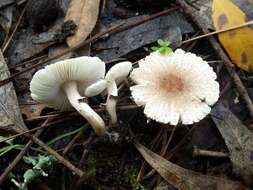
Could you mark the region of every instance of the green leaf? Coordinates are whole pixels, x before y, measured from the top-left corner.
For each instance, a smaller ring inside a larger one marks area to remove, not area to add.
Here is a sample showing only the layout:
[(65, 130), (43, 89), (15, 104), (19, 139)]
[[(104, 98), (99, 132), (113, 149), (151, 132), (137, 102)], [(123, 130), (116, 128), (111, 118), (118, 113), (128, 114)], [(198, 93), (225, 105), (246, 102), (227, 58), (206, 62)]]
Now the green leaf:
[(159, 50), (159, 47), (154, 46), (150, 48), (152, 49), (151, 50), (155, 51)]
[(168, 47), (171, 43), (167, 40), (158, 39), (157, 42), (160, 46)]
[(32, 164), (34, 167), (37, 163), (39, 161), (35, 158), (37, 157), (29, 156), (25, 156), (24, 158), (23, 156), (23, 161), (28, 164)]
[(172, 49), (168, 47), (160, 47), (158, 51), (159, 51), (159, 53), (163, 55), (167, 55), (171, 53), (172, 51)]
[(167, 51), (166, 47), (160, 47), (158, 51), (159, 51), (160, 54), (165, 55)]

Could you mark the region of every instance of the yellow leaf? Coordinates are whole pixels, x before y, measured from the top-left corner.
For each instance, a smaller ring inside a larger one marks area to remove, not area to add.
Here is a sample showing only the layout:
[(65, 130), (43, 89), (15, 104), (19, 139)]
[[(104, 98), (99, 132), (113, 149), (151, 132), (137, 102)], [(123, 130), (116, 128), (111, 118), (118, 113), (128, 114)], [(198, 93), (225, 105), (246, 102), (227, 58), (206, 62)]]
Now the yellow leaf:
[[(221, 43), (233, 62), (240, 68), (249, 72), (253, 72), (253, 29), (249, 27), (245, 27), (240, 29), (239, 29), (219, 34), (218, 37)], [(212, 17), (214, 25), (217, 30), (224, 29), (245, 23), (247, 19), (246, 14), (238, 7), (229, 0), (213, 0), (213, 12)], [(252, 8), (253, 10), (253, 3)], [(243, 1), (245, 0), (240, 0)]]
[(99, 12), (99, 10), (100, 0), (71, 0), (67, 13), (64, 20), (66, 21), (71, 20), (77, 25), (77, 29), (74, 35), (67, 38), (67, 43), (69, 47), (73, 47), (85, 40), (92, 31), (96, 24)]

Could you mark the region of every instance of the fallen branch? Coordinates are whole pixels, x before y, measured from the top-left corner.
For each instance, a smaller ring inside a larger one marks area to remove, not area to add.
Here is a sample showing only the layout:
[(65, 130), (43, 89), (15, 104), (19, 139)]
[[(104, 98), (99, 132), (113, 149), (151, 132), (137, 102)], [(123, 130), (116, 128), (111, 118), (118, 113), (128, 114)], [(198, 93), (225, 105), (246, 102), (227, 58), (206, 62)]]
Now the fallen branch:
[(206, 157), (222, 158), (229, 158), (229, 155), (227, 153), (214, 151), (206, 150), (205, 150), (198, 148), (195, 146), (193, 150), (192, 156), (195, 157), (201, 156)]

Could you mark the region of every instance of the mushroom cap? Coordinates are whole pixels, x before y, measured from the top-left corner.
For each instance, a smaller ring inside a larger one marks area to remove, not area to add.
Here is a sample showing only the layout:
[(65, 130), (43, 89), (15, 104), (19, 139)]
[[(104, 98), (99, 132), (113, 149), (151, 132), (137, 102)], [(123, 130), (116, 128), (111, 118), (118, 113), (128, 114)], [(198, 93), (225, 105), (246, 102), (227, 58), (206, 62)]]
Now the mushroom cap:
[(216, 74), (206, 61), (192, 53), (177, 49), (175, 52), (168, 55), (162, 55), (158, 52), (151, 53), (150, 55), (139, 61), (139, 67), (133, 70), (130, 76), (131, 78), (137, 85), (133, 86), (130, 88), (132, 96), (137, 105), (144, 106), (144, 114), (148, 117), (161, 123), (175, 125), (179, 123), (188, 125), (201, 120), (211, 111), (211, 106), (219, 99), (219, 84), (216, 80), (217, 78)]
[(88, 87), (86, 88), (85, 92), (85, 96), (90, 97), (95, 96), (103, 92), (113, 82), (117, 82), (115, 83), (118, 84), (122, 82), (129, 74), (132, 68), (132, 64), (133, 63), (125, 61), (127, 62), (122, 62), (118, 63), (109, 69), (109, 70), (106, 75), (104, 80), (100, 80), (92, 84)]
[(129, 74), (130, 70), (131, 72), (132, 67), (132, 63), (127, 61), (118, 63), (117, 64), (110, 68), (105, 77), (106, 80), (110, 82), (110, 81), (114, 81), (115, 79), (116, 84), (118, 84), (122, 82)]
[(101, 93), (106, 89), (107, 85), (107, 84), (106, 80), (100, 80), (92, 84), (88, 87), (85, 90), (85, 96), (88, 97), (92, 97), (97, 95)]
[(76, 81), (77, 83), (79, 93), (82, 95), (87, 87), (102, 78), (104, 78), (105, 72), (105, 63), (97, 57), (93, 57), (83, 56), (84, 57), (73, 58), (57, 62), (53, 64), (49, 65), (35, 73), (30, 84), (31, 97), (35, 100), (42, 103), (46, 104), (50, 107), (62, 110), (66, 110), (73, 109), (62, 87), (63, 84), (69, 81)]

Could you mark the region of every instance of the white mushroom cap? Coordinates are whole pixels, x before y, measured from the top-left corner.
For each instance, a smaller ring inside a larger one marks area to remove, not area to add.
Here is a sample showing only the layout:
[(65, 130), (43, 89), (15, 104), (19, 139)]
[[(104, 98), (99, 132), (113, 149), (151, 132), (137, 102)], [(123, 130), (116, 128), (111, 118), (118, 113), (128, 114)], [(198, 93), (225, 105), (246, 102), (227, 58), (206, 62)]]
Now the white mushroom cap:
[(96, 57), (90, 57), (84, 56), (81, 57), (69, 59), (55, 63), (45, 67), (45, 68), (36, 72), (30, 84), (31, 95), (33, 99), (42, 103), (46, 104), (51, 107), (62, 110), (68, 110), (72, 108), (72, 107), (64, 91), (61, 86), (65, 83), (69, 81), (76, 81), (78, 86), (79, 93), (83, 94), (84, 90), (91, 84), (104, 77), (105, 73), (105, 63)]
[(124, 62), (117, 63), (117, 64), (110, 68), (106, 75), (104, 80), (98, 81), (95, 83), (91, 85), (86, 89), (85, 94), (88, 97), (94, 96), (99, 94), (105, 90), (106, 88), (107, 90), (107, 94), (106, 109), (110, 117), (110, 122), (111, 126), (114, 126), (117, 122), (116, 106), (118, 93), (117, 84), (118, 84), (124, 81), (127, 77), (132, 68), (132, 63), (126, 61)]
[[(88, 87), (86, 88), (85, 92), (85, 96), (90, 97), (95, 96), (103, 92), (111, 83), (112, 82), (116, 82), (116, 84), (118, 84), (125, 80), (129, 73), (132, 68), (132, 64), (133, 63), (125, 61), (127, 62), (121, 62), (115, 65), (111, 68), (109, 70), (106, 75), (104, 80), (100, 80), (92, 84)], [(114, 90), (115, 92), (115, 89), (111, 89)], [(110, 89), (109, 91), (111, 91)]]
[(107, 85), (107, 84), (106, 80), (100, 80), (96, 82), (95, 83), (90, 85), (90, 86), (86, 88), (85, 92), (85, 96), (88, 97), (92, 97), (97, 95), (101, 93), (106, 89)]
[(137, 85), (133, 86), (130, 88), (133, 98), (137, 105), (141, 106), (145, 106), (144, 113), (147, 117), (162, 123), (176, 125), (180, 122), (183, 124), (192, 124), (204, 118), (211, 110), (210, 106), (214, 104), (219, 99), (219, 85), (215, 78), (217, 78), (216, 74), (206, 61), (192, 53), (186, 52), (178, 48), (175, 52), (168, 55), (162, 55), (158, 52), (151, 53), (149, 56), (139, 61), (139, 67), (133, 70), (130, 76), (131, 78)]
[(127, 61), (123, 62), (121, 62), (115, 65), (111, 68), (110, 68), (105, 77), (106, 81), (115, 81), (117, 85), (118, 84), (120, 83), (124, 80), (125, 80), (132, 68), (132, 63)]

